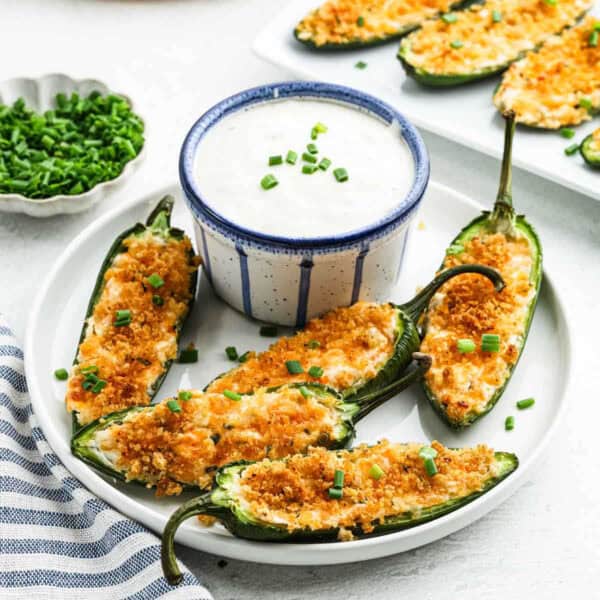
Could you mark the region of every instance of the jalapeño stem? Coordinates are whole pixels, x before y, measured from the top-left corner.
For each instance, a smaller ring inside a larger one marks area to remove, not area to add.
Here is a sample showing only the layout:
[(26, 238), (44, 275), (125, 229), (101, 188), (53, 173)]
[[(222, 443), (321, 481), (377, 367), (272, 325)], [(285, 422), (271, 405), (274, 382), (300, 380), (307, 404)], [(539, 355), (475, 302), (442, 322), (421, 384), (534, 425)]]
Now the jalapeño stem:
[(170, 218), (174, 204), (174, 200), (172, 196), (168, 195), (161, 199), (146, 221), (146, 225), (150, 228), (152, 232), (166, 234), (170, 227)]
[(504, 146), (499, 187), (496, 200), (490, 220), (493, 230), (508, 234), (514, 233), (514, 223), (515, 215), (512, 200), (512, 148), (516, 125), (515, 114), (511, 111), (504, 114), (505, 124)]
[(431, 299), (441, 286), (450, 279), (458, 275), (468, 273), (475, 273), (480, 274), (488, 278), (492, 283), (497, 292), (501, 291), (505, 285), (500, 273), (494, 269), (483, 265), (475, 264), (465, 264), (446, 269), (441, 272), (411, 300), (397, 307), (408, 315), (412, 320), (416, 322), (429, 303)]
[(413, 370), (386, 386), (362, 397), (357, 403), (360, 407), (355, 416), (353, 421), (357, 421), (363, 418), (376, 408), (423, 377), (423, 376), (431, 366), (432, 360), (430, 356), (416, 351), (412, 356), (417, 365)]
[(175, 554), (174, 543), (175, 534), (180, 525), (186, 520), (192, 517), (200, 515), (218, 515), (222, 510), (213, 503), (211, 499), (212, 494), (210, 492), (192, 499), (181, 505), (172, 515), (169, 519), (165, 527), (162, 538), (161, 555), (161, 560), (163, 572), (170, 585), (177, 585), (182, 581), (183, 577), (178, 565)]

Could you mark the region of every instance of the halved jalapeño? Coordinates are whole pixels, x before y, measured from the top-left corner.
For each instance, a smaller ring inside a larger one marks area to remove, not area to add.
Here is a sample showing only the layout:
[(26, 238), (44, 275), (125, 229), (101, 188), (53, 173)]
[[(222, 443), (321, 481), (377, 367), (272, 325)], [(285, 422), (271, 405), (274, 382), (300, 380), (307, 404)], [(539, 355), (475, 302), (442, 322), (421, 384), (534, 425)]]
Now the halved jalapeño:
[[(250, 353), (245, 361), (217, 378), (207, 386), (206, 391), (219, 392), (230, 390), (240, 393), (247, 393), (259, 388), (308, 381), (324, 384), (336, 390), (345, 398), (355, 400), (374, 393), (392, 383), (405, 369), (410, 362), (413, 353), (419, 349), (420, 340), (416, 322), (437, 290), (449, 279), (471, 273), (491, 293), (502, 288), (503, 282), (497, 271), (485, 266), (469, 264), (446, 270), (437, 276), (411, 300), (401, 306), (388, 303), (359, 302), (349, 307), (339, 308), (309, 322), (305, 328), (291, 337), (282, 337), (261, 354)], [(310, 366), (318, 366), (323, 372), (317, 377), (310, 377)], [(291, 374), (288, 368), (289, 361), (295, 361), (301, 367)]]
[(67, 410), (72, 413), (74, 430), (102, 416), (127, 407), (148, 404), (157, 392), (177, 354), (179, 334), (194, 299), (198, 262), (190, 241), (183, 231), (169, 226), (174, 200), (169, 195), (160, 201), (148, 218), (146, 224), (137, 223), (117, 237), (103, 262), (90, 299), (75, 358), (68, 382), (66, 401)]
[[(294, 455), (282, 460), (266, 459), (257, 463), (228, 465), (218, 471), (215, 485), (211, 492), (186, 502), (171, 517), (164, 530), (162, 553), (163, 570), (170, 584), (178, 584), (181, 576), (174, 554), (174, 538), (176, 530), (185, 520), (198, 515), (209, 515), (217, 518), (234, 535), (251, 540), (277, 542), (304, 542), (343, 541), (406, 529), (442, 516), (467, 504), (493, 488), (517, 468), (518, 460), (514, 454), (494, 451), (484, 445), (461, 449), (449, 449), (434, 441), (431, 445), (391, 443), (384, 440), (373, 446), (361, 445), (351, 450), (329, 451), (323, 448), (314, 448), (304, 455)], [(423, 460), (425, 450), (429, 459)]]
[(506, 115), (505, 143), (499, 192), (493, 210), (485, 212), (466, 226), (450, 244), (441, 269), (451, 269), (462, 263), (478, 262), (497, 269), (506, 285), (498, 294), (481, 285), (480, 280), (470, 276), (448, 282), (432, 299), (423, 319), (424, 335), (420, 350), (432, 356), (433, 364), (423, 381), (425, 392), (435, 410), (450, 426), (459, 428), (468, 426), (491, 410), (502, 394), (523, 351), (535, 309), (542, 279), (542, 247), (535, 231), (523, 215), (516, 215), (512, 203), (511, 180), (511, 157), (515, 123), (514, 114)]

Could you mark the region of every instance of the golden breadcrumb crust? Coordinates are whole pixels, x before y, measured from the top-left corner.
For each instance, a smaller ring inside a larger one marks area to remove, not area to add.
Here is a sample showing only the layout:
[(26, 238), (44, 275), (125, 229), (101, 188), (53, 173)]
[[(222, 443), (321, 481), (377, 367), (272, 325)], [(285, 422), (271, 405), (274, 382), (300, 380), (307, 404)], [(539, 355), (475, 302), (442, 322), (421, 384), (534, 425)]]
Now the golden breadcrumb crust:
[(581, 99), (588, 99), (596, 111), (600, 110), (600, 44), (592, 46), (589, 42), (594, 26), (600, 26), (600, 18), (589, 16), (578, 26), (566, 31), (562, 35), (549, 38), (538, 52), (528, 54), (525, 58), (513, 64), (504, 75), (501, 84), (494, 97), (494, 104), (502, 111), (511, 110), (515, 112), (517, 122), (533, 126), (554, 129), (568, 125), (576, 125), (591, 118), (591, 110), (579, 104)]
[[(123, 241), (126, 251), (119, 254), (104, 275), (104, 286), (91, 316), (88, 320), (86, 334), (78, 349), (77, 362), (70, 373), (66, 398), (67, 410), (78, 412), (78, 422), (83, 425), (101, 416), (127, 407), (147, 404), (149, 400), (149, 388), (164, 370), (165, 363), (176, 358), (177, 351), (176, 326), (186, 315), (191, 295), (190, 286), (198, 261), (191, 257), (191, 241), (186, 237), (180, 240), (145, 232), (141, 236), (132, 235)], [(84, 377), (79, 370), (92, 365), (98, 368), (97, 377), (108, 383), (98, 394), (83, 388)], [(130, 309), (132, 318), (130, 326), (114, 326), (116, 310)], [(156, 272), (164, 281), (164, 285), (155, 290), (146, 279)], [(164, 300), (163, 306), (156, 306), (151, 299), (157, 294)]]
[(452, 0), (329, 0), (305, 17), (296, 27), (296, 35), (302, 40), (309, 40), (317, 46), (329, 44), (342, 44), (346, 42), (365, 42), (393, 35), (406, 28), (416, 24), (439, 13), (448, 11), (453, 4)]
[[(228, 389), (241, 393), (248, 392), (263, 386), (275, 386), (293, 382), (316, 381), (339, 390), (344, 390), (363, 383), (374, 377), (394, 353), (398, 326), (397, 310), (389, 304), (359, 302), (349, 307), (338, 308), (319, 318), (311, 320), (304, 329), (292, 337), (281, 337), (265, 352), (250, 355), (248, 360), (211, 383), (206, 390), (218, 392)], [(304, 368), (304, 373), (294, 375), (288, 372), (286, 365), (288, 360), (298, 360)], [(317, 379), (311, 378), (307, 372), (311, 366), (320, 366), (324, 371), (323, 376)], [(319, 344), (313, 348), (315, 342)]]
[(207, 488), (211, 485), (216, 468), (228, 463), (243, 460), (258, 460), (267, 457), (278, 458), (304, 450), (311, 445), (322, 443), (331, 438), (339, 418), (336, 408), (337, 400), (332, 394), (304, 397), (296, 387), (285, 387), (271, 393), (262, 389), (237, 401), (229, 399), (222, 394), (193, 391), (193, 397), (186, 401), (178, 400), (182, 412), (173, 412), (165, 402), (136, 413), (120, 424), (113, 424), (102, 433), (100, 447), (103, 452), (116, 456), (115, 465), (130, 480), (141, 480), (157, 487), (157, 495), (178, 494), (182, 489), (181, 483)]
[[(407, 49), (410, 64), (431, 74), (446, 75), (466, 75), (505, 64), (518, 59), (522, 53), (533, 49), (550, 36), (575, 23), (576, 19), (593, 3), (589, 0), (559, 0), (554, 6), (542, 0), (490, 0), (484, 4), (476, 4), (464, 11), (456, 12), (456, 22), (448, 23), (441, 19), (427, 21), (421, 28), (403, 40), (402, 46)], [(494, 21), (494, 10), (502, 16), (498, 22)]]
[[(436, 441), (430, 444), (438, 453), (435, 462), (439, 472), (434, 476), (427, 476), (423, 459), (419, 457), (420, 444), (397, 444), (384, 440), (373, 446), (361, 445), (350, 451), (328, 451), (322, 448), (313, 448), (305, 455), (294, 455), (284, 461), (262, 461), (246, 468), (239, 477), (239, 494), (241, 507), (261, 520), (285, 526), (291, 531), (304, 528), (313, 529), (360, 526), (366, 534), (387, 517), (434, 506), (482, 490), (486, 483), (497, 474), (494, 453), (491, 449), (483, 445), (461, 450), (448, 450)], [(333, 485), (335, 469), (344, 471), (343, 494), (341, 499), (330, 499), (328, 491)], [(374, 464), (385, 473), (377, 481), (369, 473)], [(346, 529), (342, 534), (342, 539), (351, 539)]]
[[(468, 413), (482, 411), (498, 386), (504, 381), (512, 365), (516, 363), (525, 326), (525, 317), (535, 293), (535, 287), (530, 281), (532, 266), (532, 247), (525, 236), (510, 240), (501, 232), (471, 239), (463, 244), (464, 250), (461, 254), (446, 256), (443, 267), (447, 268), (461, 264), (478, 263), (493, 267), (501, 273), (506, 285), (503, 291), (497, 293), (489, 281), (478, 275), (468, 274), (457, 277), (445, 284), (433, 298), (426, 316), (426, 333), (421, 345), (421, 352), (431, 355), (433, 363), (425, 378), (427, 384), (442, 404), (450, 420), (460, 423)], [(487, 333), (500, 335), (500, 351), (496, 353), (481, 351), (481, 336)], [(474, 352), (462, 354), (457, 349), (458, 339), (472, 339), (477, 346)]]

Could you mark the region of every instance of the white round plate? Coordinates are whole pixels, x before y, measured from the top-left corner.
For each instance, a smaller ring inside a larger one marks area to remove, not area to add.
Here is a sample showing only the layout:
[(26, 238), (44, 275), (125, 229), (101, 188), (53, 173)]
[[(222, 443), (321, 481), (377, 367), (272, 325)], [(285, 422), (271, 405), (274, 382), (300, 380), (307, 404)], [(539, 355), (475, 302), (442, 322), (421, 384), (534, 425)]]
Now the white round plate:
[[(564, 312), (551, 281), (546, 273), (527, 346), (513, 378), (494, 411), (466, 431), (452, 432), (434, 413), (417, 386), (381, 406), (358, 425), (357, 441), (374, 441), (384, 437), (398, 441), (425, 441), (436, 439), (448, 446), (468, 446), (484, 442), (496, 449), (516, 452), (521, 466), (497, 487), (468, 505), (437, 520), (403, 531), (367, 539), (341, 543), (299, 544), (257, 543), (234, 538), (219, 525), (204, 529), (193, 519), (179, 529), (178, 542), (222, 556), (258, 562), (294, 565), (321, 565), (357, 561), (398, 553), (434, 541), (475, 521), (507, 498), (522, 483), (558, 424), (566, 402), (566, 389), (572, 360), (570, 339)], [(54, 380), (53, 370), (71, 365), (91, 289), (107, 249), (118, 234), (136, 221), (143, 221), (155, 203), (167, 191), (178, 197), (173, 222), (191, 232), (191, 220), (178, 189), (173, 187), (145, 197), (103, 217), (86, 229), (70, 244), (48, 276), (37, 297), (26, 334), (26, 373), (35, 415), (53, 449), (75, 477), (112, 506), (160, 534), (170, 513), (182, 502), (182, 497), (156, 499), (152, 491), (108, 480), (72, 456), (69, 445), (71, 422), (64, 408), (65, 383)], [(259, 337), (258, 324), (236, 312), (215, 297), (205, 278), (201, 278), (197, 303), (182, 338), (183, 345), (193, 340), (199, 348), (199, 362), (192, 365), (174, 365), (157, 397), (173, 395), (178, 388), (201, 387), (232, 365), (225, 357), (224, 347), (234, 345), (241, 351), (266, 348), (273, 340)], [(401, 301), (411, 298), (417, 286), (426, 283), (433, 275), (451, 238), (481, 210), (475, 203), (445, 187), (432, 182), (413, 227), (398, 288), (390, 300)], [(535, 408), (517, 412), (515, 401), (532, 395), (536, 400)], [(515, 414), (516, 426), (512, 432), (504, 431), (504, 418)]]
[[(144, 135), (146, 140), (138, 155), (126, 163), (120, 174), (115, 178), (99, 183), (84, 193), (73, 195), (57, 195), (47, 198), (34, 199), (18, 194), (0, 194), (0, 212), (23, 213), (33, 217), (49, 217), (61, 214), (71, 214), (81, 212), (88, 209), (111, 192), (121, 187), (137, 169), (144, 157), (148, 139), (147, 124), (144, 120), (145, 130)], [(92, 79), (73, 79), (67, 75), (57, 73), (42, 76), (34, 79), (24, 78), (15, 78), (0, 82), (0, 104), (12, 105), (18, 98), (23, 98), (28, 108), (41, 112), (52, 108), (57, 93), (69, 94), (75, 92), (85, 97), (93, 91), (97, 91), (104, 95), (111, 93), (117, 93), (128, 100), (133, 111), (139, 115), (131, 99), (124, 94), (112, 91), (105, 83)]]

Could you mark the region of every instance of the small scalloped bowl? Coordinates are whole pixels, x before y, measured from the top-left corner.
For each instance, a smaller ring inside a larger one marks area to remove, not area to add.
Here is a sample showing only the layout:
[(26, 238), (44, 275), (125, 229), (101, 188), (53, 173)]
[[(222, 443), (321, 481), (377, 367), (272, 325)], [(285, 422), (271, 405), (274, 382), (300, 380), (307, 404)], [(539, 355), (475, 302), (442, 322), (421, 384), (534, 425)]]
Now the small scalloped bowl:
[[(122, 186), (140, 164), (145, 153), (146, 141), (139, 154), (125, 165), (122, 171), (116, 178), (98, 184), (84, 193), (75, 195), (58, 195), (41, 199), (28, 198), (20, 194), (0, 194), (0, 212), (23, 213), (33, 217), (49, 217), (65, 213), (69, 214), (81, 212), (88, 209), (109, 193)], [(115, 93), (127, 99), (131, 105), (133, 111), (141, 117), (128, 96), (112, 90), (103, 82), (92, 79), (75, 80), (64, 74), (48, 74), (35, 79), (15, 78), (0, 82), (0, 104), (11, 104), (22, 96), (28, 108), (38, 111), (50, 110), (55, 94), (76, 92), (82, 95), (87, 95), (96, 89), (102, 94)]]

